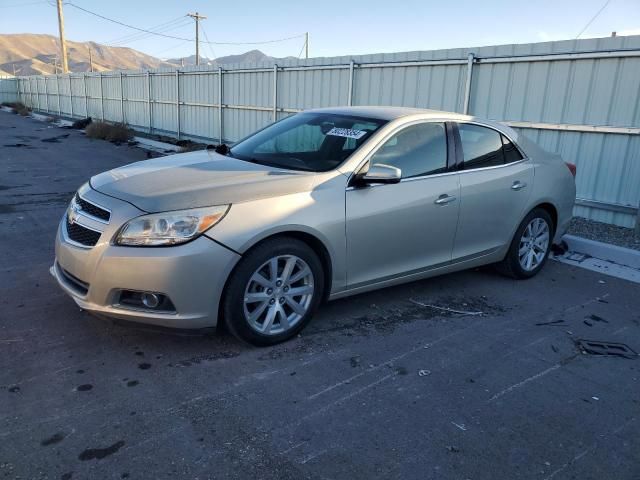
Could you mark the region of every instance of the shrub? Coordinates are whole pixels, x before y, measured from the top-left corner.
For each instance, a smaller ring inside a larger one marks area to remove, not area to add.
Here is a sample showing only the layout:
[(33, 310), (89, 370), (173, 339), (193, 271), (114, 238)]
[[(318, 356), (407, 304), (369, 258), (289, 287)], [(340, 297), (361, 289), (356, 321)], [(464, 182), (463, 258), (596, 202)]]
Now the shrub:
[(115, 143), (122, 143), (126, 142), (133, 137), (133, 131), (124, 124), (117, 124), (113, 125), (105, 122), (91, 122), (86, 128), (85, 132), (88, 137), (93, 138), (106, 140)]
[(30, 108), (26, 107), (23, 103), (19, 102), (3, 102), (2, 105), (3, 106), (11, 108), (15, 111), (13, 112), (16, 113), (22, 116), (27, 116), (30, 114), (31, 110)]

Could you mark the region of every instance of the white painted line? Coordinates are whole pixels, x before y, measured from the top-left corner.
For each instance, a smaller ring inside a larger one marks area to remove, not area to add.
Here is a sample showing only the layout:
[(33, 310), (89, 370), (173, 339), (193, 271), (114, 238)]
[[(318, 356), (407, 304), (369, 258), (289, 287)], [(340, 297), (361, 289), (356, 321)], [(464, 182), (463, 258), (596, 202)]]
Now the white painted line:
[(561, 364), (556, 364), (547, 369), (523, 380), (517, 383), (506, 388), (492, 396), (487, 402), (491, 402), (514, 390), (551, 372), (561, 367)]

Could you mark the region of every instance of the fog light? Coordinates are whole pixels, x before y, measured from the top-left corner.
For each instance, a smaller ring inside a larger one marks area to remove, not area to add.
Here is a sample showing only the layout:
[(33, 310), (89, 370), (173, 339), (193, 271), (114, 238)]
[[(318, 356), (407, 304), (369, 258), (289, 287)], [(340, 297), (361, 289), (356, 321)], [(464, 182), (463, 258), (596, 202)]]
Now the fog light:
[(150, 308), (155, 308), (159, 305), (160, 301), (159, 296), (153, 293), (143, 293), (141, 296), (142, 303), (147, 307)]
[(175, 313), (175, 308), (171, 300), (165, 295), (160, 293), (125, 290), (120, 290), (116, 298), (116, 305), (120, 307), (149, 310), (166, 313)]

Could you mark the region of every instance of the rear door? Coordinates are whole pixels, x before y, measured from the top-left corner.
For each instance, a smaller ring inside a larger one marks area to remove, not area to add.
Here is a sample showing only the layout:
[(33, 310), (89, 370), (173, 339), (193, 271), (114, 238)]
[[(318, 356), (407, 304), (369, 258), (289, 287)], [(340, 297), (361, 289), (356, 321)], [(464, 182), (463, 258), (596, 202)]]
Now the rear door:
[(531, 163), (512, 142), (500, 132), (487, 126), (470, 123), (458, 123), (456, 130), (456, 144), (461, 155), (460, 180), (461, 190), (460, 217), (453, 252), (453, 261), (461, 260), (490, 253), (510, 242), (513, 233), (525, 214), (525, 209), (533, 186), (534, 176), (534, 169)]
[(349, 286), (353, 288), (415, 272), (450, 261), (458, 216), (458, 203), (459, 189), (458, 174), (447, 161), (454, 158), (453, 142), (447, 142), (448, 137), (453, 141), (453, 128), (441, 122), (422, 122), (403, 127), (389, 136), (371, 156), (363, 170), (376, 163), (394, 166), (402, 170), (402, 180), (396, 184), (380, 184), (364, 186), (351, 186), (346, 189), (347, 275)]

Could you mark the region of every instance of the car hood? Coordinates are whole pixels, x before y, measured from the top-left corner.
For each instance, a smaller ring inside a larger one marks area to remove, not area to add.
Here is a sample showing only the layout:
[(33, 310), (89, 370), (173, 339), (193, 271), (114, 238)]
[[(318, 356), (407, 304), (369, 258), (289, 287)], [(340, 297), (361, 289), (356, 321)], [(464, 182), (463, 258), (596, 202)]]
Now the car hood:
[(301, 192), (311, 190), (316, 176), (315, 172), (303, 172), (280, 169), (247, 162), (207, 151), (199, 151), (138, 162), (93, 176), (90, 183), (93, 189), (105, 194), (128, 202), (140, 209), (149, 213), (243, 202), (256, 199)]

